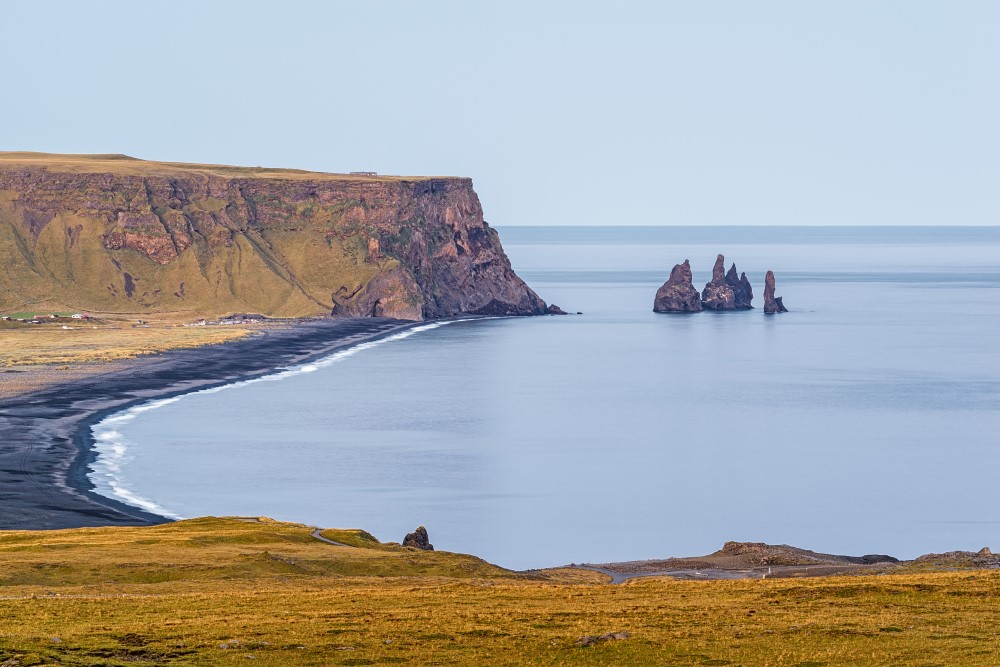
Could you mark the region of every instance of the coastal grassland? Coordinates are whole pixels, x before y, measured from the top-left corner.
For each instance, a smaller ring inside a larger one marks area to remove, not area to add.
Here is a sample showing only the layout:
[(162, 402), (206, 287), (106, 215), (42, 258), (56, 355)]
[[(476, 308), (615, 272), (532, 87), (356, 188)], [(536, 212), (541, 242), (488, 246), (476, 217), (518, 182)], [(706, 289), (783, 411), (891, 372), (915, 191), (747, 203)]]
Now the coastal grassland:
[[(125, 665), (376, 665), (380, 664), (509, 665), (529, 664), (634, 665), (995, 665), (1000, 646), (994, 630), (999, 620), (1000, 573), (976, 571), (787, 580), (691, 582), (645, 579), (611, 587), (598, 574), (559, 570), (530, 574), (515, 574), (466, 555), (424, 552), (377, 543), (359, 531), (327, 531), (323, 535), (359, 545), (341, 548), (313, 539), (310, 527), (269, 521), (207, 518), (155, 527), (0, 533), (0, 664)], [(575, 645), (580, 636), (629, 631), (630, 639), (601, 642), (586, 648)]]
[(127, 359), (172, 349), (195, 347), (226, 342), (242, 338), (250, 333), (250, 329), (241, 327), (198, 327), (152, 326), (148, 328), (133, 328), (126, 325), (120, 328), (106, 326), (95, 329), (87, 326), (67, 330), (50, 326), (33, 326), (29, 328), (5, 329), (0, 332), (3, 345), (0, 349), (0, 367), (42, 364), (64, 364)]
[(172, 322), (151, 323), (148, 327), (135, 327), (128, 321), (101, 320), (99, 324), (83, 323), (68, 319), (70, 330), (56, 324), (32, 325), (0, 321), (0, 398), (27, 392), (99, 372), (117, 369), (116, 362), (174, 349), (197, 347), (233, 341), (251, 334), (253, 329), (245, 326), (214, 326), (184, 327)]
[(33, 152), (0, 152), (0, 164), (9, 163), (20, 166), (37, 164), (53, 171), (68, 173), (107, 173), (138, 176), (161, 175), (167, 177), (186, 172), (240, 178), (250, 177), (289, 180), (388, 181), (422, 181), (444, 178), (456, 178), (452, 176), (417, 176), (387, 175), (365, 176), (346, 173), (314, 172), (300, 169), (272, 168), (257, 166), (244, 167), (227, 165), (200, 164), (144, 160), (121, 154), (57, 154)]

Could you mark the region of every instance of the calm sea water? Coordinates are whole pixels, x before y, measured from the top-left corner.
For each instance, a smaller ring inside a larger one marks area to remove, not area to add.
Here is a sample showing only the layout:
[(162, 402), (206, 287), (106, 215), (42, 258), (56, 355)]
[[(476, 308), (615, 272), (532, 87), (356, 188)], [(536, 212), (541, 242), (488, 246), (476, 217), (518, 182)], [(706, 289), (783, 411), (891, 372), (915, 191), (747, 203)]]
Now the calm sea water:
[[(437, 548), (473, 553), (512, 568), (708, 553), (730, 540), (767, 541), (838, 553), (888, 553), (902, 557), (953, 549), (1000, 548), (1000, 513), (994, 496), (1000, 457), (1000, 228), (506, 228), (500, 234), (517, 271), (546, 299), (582, 316), (483, 320), (434, 325), (266, 380), (188, 396), (117, 416), (95, 428), (103, 454), (92, 478), (104, 492), (177, 516), (260, 515), (324, 526), (363, 527), (388, 542), (425, 523)], [(665, 316), (651, 312), (653, 295), (674, 264), (690, 258), (697, 288), (707, 281), (717, 252), (746, 272), (754, 285), (756, 311)], [(762, 314), (763, 274), (772, 268), (789, 313), (773, 317)]]

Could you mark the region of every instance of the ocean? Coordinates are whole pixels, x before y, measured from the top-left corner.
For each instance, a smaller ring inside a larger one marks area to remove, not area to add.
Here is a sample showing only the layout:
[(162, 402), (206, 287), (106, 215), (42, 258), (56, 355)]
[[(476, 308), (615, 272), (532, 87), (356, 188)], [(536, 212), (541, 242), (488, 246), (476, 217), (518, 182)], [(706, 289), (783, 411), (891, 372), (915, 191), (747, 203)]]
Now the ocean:
[[(174, 517), (257, 515), (327, 527), (362, 527), (384, 541), (398, 541), (418, 525), (425, 525), (437, 549), (470, 553), (514, 569), (710, 553), (729, 540), (783, 543), (825, 552), (849, 554), (886, 553), (905, 559), (929, 552), (1000, 546), (1000, 516), (994, 496), (1000, 453), (1000, 227), (851, 227), (506, 227), (499, 231), (516, 271), (547, 301), (579, 315), (435, 322), (259, 380), (156, 402), (117, 414), (94, 427), (100, 455), (90, 476), (100, 493)], [(753, 282), (754, 311), (673, 315), (652, 313), (653, 296), (675, 264), (690, 259), (696, 288), (702, 289), (720, 252)], [(789, 314), (763, 314), (763, 276), (770, 268)]]

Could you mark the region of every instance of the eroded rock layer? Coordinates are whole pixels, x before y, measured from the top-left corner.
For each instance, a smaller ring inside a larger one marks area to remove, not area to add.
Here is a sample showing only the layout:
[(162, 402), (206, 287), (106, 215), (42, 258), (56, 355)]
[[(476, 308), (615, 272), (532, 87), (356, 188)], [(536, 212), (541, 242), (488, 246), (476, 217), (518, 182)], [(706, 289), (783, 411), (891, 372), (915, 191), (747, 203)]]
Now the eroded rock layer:
[(296, 171), (148, 162), (120, 156), (67, 156), (0, 152), (0, 311), (66, 309), (111, 312), (257, 312), (273, 316), (343, 315), (393, 317), (412, 320), (461, 314), (523, 315), (544, 313), (545, 304), (512, 270), (495, 231), (487, 225), (470, 179), (349, 176)]

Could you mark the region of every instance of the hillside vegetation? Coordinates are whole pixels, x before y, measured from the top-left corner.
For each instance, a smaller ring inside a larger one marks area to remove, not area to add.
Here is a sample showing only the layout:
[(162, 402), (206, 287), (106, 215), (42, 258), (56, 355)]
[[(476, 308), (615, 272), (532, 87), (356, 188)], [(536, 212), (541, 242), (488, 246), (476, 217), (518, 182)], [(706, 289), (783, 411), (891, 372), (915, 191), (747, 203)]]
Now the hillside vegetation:
[[(788, 580), (687, 582), (646, 579), (611, 587), (602, 575), (571, 569), (519, 575), (473, 557), (381, 544), (357, 529), (323, 531), (326, 537), (352, 546), (337, 546), (315, 540), (309, 527), (260, 519), (206, 518), (153, 527), (0, 533), (0, 665), (377, 665), (381, 664), (498, 665), (548, 664), (613, 665), (994, 665), (1000, 646), (994, 629), (1000, 620), (1000, 573), (980, 571)], [(579, 646), (581, 637), (626, 632), (628, 636)]]

